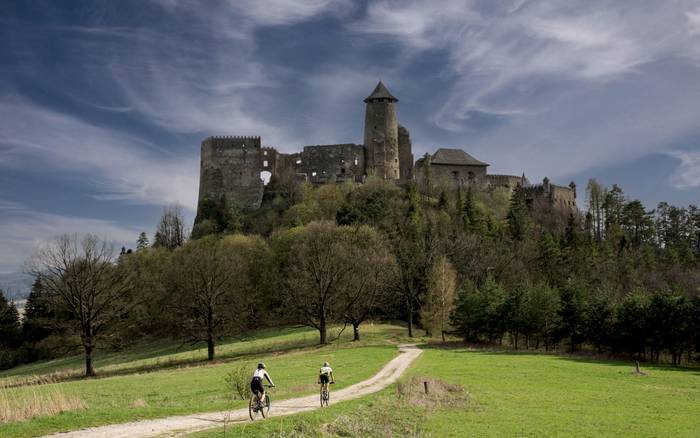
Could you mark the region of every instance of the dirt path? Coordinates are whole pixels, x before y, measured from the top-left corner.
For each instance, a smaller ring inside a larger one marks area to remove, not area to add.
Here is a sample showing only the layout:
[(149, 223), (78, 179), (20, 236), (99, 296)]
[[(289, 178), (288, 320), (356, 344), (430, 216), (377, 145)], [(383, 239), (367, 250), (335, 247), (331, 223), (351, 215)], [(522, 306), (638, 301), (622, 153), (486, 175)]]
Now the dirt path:
[[(82, 430), (51, 435), (46, 437), (63, 438), (135, 438), (169, 436), (175, 436), (187, 433), (249, 421), (247, 407), (238, 410), (195, 414), (96, 427)], [(381, 371), (371, 378), (341, 390), (332, 391), (330, 404), (355, 399), (382, 390), (397, 380), (414, 360), (423, 352), (414, 345), (402, 345), (398, 347), (401, 354), (385, 365)], [(275, 416), (289, 415), (319, 409), (319, 403), (318, 394), (278, 401), (272, 400), (270, 415)]]

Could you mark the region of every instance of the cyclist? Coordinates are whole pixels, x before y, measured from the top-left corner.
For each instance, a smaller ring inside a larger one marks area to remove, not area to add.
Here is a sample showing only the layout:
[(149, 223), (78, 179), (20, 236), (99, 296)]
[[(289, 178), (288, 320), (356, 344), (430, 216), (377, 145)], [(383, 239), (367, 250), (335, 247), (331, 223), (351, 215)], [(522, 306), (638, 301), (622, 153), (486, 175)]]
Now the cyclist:
[(264, 404), (265, 396), (265, 391), (263, 383), (263, 378), (267, 380), (272, 388), (275, 386), (270, 376), (267, 372), (265, 368), (266, 368), (264, 363), (259, 363), (256, 369), (253, 374), (252, 380), (250, 386), (253, 393), (258, 392), (259, 394), (259, 402)]
[(319, 376), (318, 383), (324, 385), (326, 390), (329, 383), (334, 383), (333, 371), (328, 362), (325, 362), (320, 370)]

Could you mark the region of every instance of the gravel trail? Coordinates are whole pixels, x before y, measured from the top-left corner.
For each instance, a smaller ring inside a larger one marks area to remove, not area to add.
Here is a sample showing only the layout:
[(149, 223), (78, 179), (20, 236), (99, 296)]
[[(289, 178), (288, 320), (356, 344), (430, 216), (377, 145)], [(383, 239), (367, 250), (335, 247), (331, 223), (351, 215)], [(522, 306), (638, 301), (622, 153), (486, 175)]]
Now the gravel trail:
[[(207, 429), (238, 424), (250, 421), (247, 407), (242, 409), (177, 416), (102, 426), (75, 431), (55, 434), (46, 436), (53, 438), (125, 438), (170, 437)], [(399, 345), (400, 354), (389, 362), (373, 377), (341, 390), (331, 391), (331, 404), (354, 399), (380, 391), (396, 381), (419, 355), (423, 352), (414, 345)], [(277, 401), (272, 396), (272, 405), (269, 415), (273, 417), (294, 414), (319, 409), (320, 405), (318, 394), (313, 395)]]

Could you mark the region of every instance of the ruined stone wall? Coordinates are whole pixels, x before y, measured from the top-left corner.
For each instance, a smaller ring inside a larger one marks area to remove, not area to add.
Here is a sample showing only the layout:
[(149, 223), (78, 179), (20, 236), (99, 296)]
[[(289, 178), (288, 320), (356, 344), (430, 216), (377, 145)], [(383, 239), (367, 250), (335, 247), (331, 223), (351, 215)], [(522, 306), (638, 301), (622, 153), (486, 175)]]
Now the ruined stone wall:
[(400, 179), (398, 132), (398, 127), (395, 104), (388, 99), (379, 99), (367, 102), (366, 109), (364, 140), (364, 144), (367, 150), (367, 171), (371, 170), (375, 175), (385, 179)]
[(363, 145), (351, 144), (337, 144), (335, 145), (321, 145), (305, 146), (301, 155), (301, 168), (306, 175), (309, 181), (316, 184), (325, 183), (333, 180), (338, 181), (349, 181), (362, 182), (365, 172), (365, 149)]
[(398, 129), (399, 159), (400, 178), (405, 181), (413, 180), (413, 174), (414, 160), (412, 152), (412, 147), (409, 130), (399, 124)]
[(455, 165), (439, 164), (431, 163), (432, 180), (435, 184), (446, 181), (457, 184), (458, 186), (477, 185), (486, 185), (486, 166)]
[(261, 203), (264, 187), (260, 175), (262, 168), (262, 157), (260, 137), (207, 137), (201, 144), (199, 200), (200, 204), (204, 199), (219, 200), (223, 194), (228, 202), (248, 211), (258, 209)]
[(530, 185), (529, 181), (522, 176), (492, 174), (486, 175), (488, 187), (493, 188), (502, 187), (507, 188), (512, 191), (518, 186), (525, 187)]
[(569, 211), (573, 212), (577, 211), (576, 200), (576, 195), (574, 187), (568, 187), (551, 184), (546, 177), (542, 184), (532, 185), (525, 188), (527, 198), (529, 203), (536, 206), (547, 206), (564, 212)]

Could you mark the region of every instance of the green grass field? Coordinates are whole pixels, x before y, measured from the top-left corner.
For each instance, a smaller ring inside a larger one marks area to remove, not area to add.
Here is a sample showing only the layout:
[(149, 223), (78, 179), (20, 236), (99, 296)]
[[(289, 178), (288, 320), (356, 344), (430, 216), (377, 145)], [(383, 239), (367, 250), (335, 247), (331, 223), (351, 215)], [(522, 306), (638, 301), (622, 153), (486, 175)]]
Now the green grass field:
[[(145, 373), (135, 373), (104, 378), (63, 382), (51, 385), (32, 385), (2, 390), (6, 399), (21, 398), (32, 392), (48, 391), (58, 388), (66, 397), (80, 400), (86, 409), (39, 417), (27, 421), (0, 424), (0, 437), (25, 437), (104, 424), (190, 413), (212, 411), (245, 406), (246, 400), (233, 401), (225, 383), (225, 376), (232, 368), (244, 362), (251, 370), (259, 360), (265, 361), (277, 385), (274, 396), (277, 400), (317, 391), (315, 382), (317, 369), (324, 360), (344, 365), (339, 373), (339, 388), (364, 380), (374, 374), (397, 353), (396, 347), (386, 340), (401, 337), (401, 328), (380, 325), (364, 329), (366, 339), (357, 344), (344, 341), (322, 348), (305, 346), (317, 342), (313, 331), (303, 330), (284, 331), (280, 336), (266, 336), (255, 341), (231, 342), (221, 348), (230, 356), (238, 358), (211, 364), (173, 368)], [(101, 359), (102, 368), (119, 367), (138, 369), (144, 361), (151, 363), (165, 363), (174, 356), (187, 355), (196, 358), (206, 353), (198, 350), (181, 353), (165, 349), (163, 355), (150, 354), (144, 350), (118, 355), (114, 363), (110, 363), (108, 356)], [(16, 370), (6, 378), (11, 379), (42, 369), (49, 373), (68, 368), (75, 358), (61, 361), (31, 366)], [(288, 345), (298, 345), (301, 350), (286, 352)]]
[[(676, 369), (665, 366), (643, 366), (646, 376), (634, 375), (632, 365), (624, 362), (587, 360), (539, 354), (450, 350), (427, 348), (405, 376), (429, 376), (464, 387), (471, 398), (471, 403), (455, 407), (435, 407), (421, 408), (420, 404), (403, 402), (398, 398), (396, 385), (375, 396), (333, 406), (325, 410), (289, 417), (271, 418), (263, 422), (245, 425), (229, 436), (294, 436), (317, 437), (344, 436), (394, 436), (475, 437), (620, 437), (700, 437), (700, 369)], [(222, 437), (223, 429), (195, 434), (199, 437)]]

